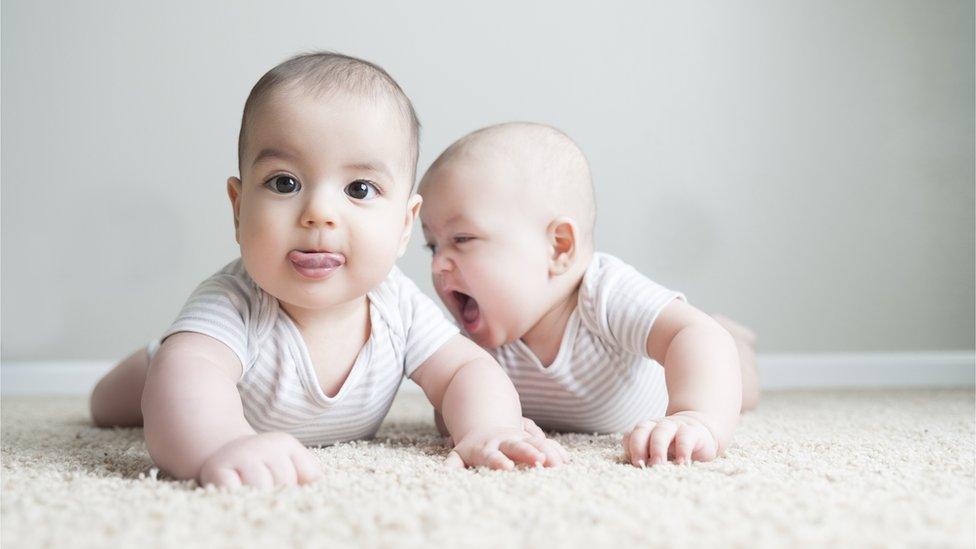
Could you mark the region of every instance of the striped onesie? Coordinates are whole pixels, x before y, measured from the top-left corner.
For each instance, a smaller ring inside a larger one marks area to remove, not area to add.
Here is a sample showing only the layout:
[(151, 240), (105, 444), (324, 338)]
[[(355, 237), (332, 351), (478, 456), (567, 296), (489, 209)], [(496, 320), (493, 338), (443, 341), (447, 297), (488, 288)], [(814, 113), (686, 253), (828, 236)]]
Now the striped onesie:
[(683, 295), (656, 284), (622, 261), (608, 254), (596, 253), (585, 273), (580, 286), (577, 305), (568, 322), (555, 361), (546, 368), (521, 339), (491, 351), (513, 382), (519, 394), (524, 415), (546, 429), (582, 432), (626, 432), (639, 421), (663, 416), (666, 412), (668, 397), (662, 366), (647, 355), (646, 344), (653, 323), (663, 308), (674, 299), (685, 299)]
[(302, 335), (276, 298), (259, 288), (246, 272), (238, 258), (198, 286), (174, 322), (157, 341), (150, 343), (148, 350), (151, 358), (165, 337), (178, 332), (195, 332), (209, 336), (227, 345), (240, 359), (243, 372), (237, 384), (246, 420), (257, 432), (280, 431), (290, 433), (305, 445), (320, 445), (371, 437), (375, 433), (390, 407), (403, 377), (409, 375), (458, 332), (432, 301), (395, 267), (383, 282), (368, 293), (371, 333), (340, 390), (334, 397), (326, 396), (319, 385)]

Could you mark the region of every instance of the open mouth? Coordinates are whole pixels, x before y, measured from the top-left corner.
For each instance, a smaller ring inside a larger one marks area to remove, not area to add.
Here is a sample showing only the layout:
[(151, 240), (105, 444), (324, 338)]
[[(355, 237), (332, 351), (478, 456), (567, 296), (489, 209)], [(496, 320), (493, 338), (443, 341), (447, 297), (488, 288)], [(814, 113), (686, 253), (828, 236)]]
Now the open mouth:
[(343, 254), (324, 251), (310, 250), (294, 250), (288, 253), (288, 258), (295, 270), (300, 274), (308, 278), (319, 280), (330, 276), (346, 262), (345, 258)]
[(480, 309), (477, 302), (473, 297), (458, 291), (451, 292), (457, 304), (460, 319), (462, 322), (466, 331), (471, 332), (475, 330), (480, 325)]

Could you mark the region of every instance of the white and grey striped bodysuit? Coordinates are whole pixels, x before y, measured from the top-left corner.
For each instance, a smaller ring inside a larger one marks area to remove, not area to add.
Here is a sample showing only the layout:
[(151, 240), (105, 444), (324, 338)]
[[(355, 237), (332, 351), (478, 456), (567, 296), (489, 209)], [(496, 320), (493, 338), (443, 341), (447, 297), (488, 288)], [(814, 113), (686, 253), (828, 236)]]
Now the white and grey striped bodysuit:
[(668, 398), (662, 366), (647, 355), (646, 344), (653, 323), (663, 308), (674, 299), (685, 299), (683, 295), (652, 282), (626, 263), (608, 254), (596, 253), (585, 274), (578, 295), (578, 303), (567, 324), (556, 359), (545, 368), (525, 343), (519, 340), (491, 351), (513, 382), (519, 394), (524, 415), (546, 429), (581, 432), (622, 432), (630, 430), (637, 421), (663, 416), (667, 408)]
[(156, 352), (162, 339), (177, 332), (194, 332), (204, 334), (224, 343), (240, 358), (243, 372), (238, 385), (246, 420), (259, 432), (280, 431), (290, 433), (306, 445), (319, 445), (370, 437), (375, 433), (390, 407), (401, 381), (459, 331), (428, 297), (395, 267), (383, 282), (367, 294), (370, 304), (371, 333), (340, 390), (334, 397), (326, 396), (319, 385), (306, 345), (298, 329), (276, 299), (256, 285), (245, 270), (241, 260), (237, 259), (199, 285), (187, 301), (178, 317), (160, 339), (149, 344), (150, 357)]

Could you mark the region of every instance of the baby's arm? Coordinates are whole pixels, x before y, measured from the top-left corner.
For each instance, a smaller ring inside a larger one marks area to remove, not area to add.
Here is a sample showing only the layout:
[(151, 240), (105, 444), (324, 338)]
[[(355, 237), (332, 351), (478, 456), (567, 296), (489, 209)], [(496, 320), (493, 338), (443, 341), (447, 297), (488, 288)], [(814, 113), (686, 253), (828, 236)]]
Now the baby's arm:
[(311, 455), (294, 437), (283, 433), (257, 434), (244, 418), (240, 396), (236, 384), (242, 369), (240, 361), (228, 347), (209, 336), (181, 331), (167, 338), (152, 359), (147, 377), (142, 400), (145, 439), (151, 457), (160, 468), (180, 479), (198, 479), (202, 485), (233, 486), (246, 485), (265, 486), (311, 482), (319, 473)]
[(664, 366), (669, 402), (666, 418), (641, 422), (624, 438), (624, 445), (632, 463), (639, 466), (663, 463), (670, 455), (678, 463), (690, 463), (692, 459), (707, 461), (722, 453), (730, 441), (738, 421), (742, 396), (742, 381), (737, 348), (732, 336), (711, 317), (681, 300), (672, 300), (662, 311), (654, 322), (646, 344), (649, 356)]
[[(529, 418), (523, 417), (521, 421), (523, 430), (530, 436), (537, 436), (541, 438), (546, 438), (546, 434), (534, 421)], [(439, 411), (435, 410), (434, 415), (435, 426), (441, 435), (450, 438), (450, 434)], [(453, 440), (449, 441), (454, 445), (453, 444)]]
[(527, 433), (523, 428), (519, 398), (510, 380), (493, 359), (482, 349), (461, 335), (456, 335), (441, 347), (414, 371), (410, 378), (420, 385), (436, 410), (441, 412), (448, 431), (456, 444), (448, 459), (448, 464), (456, 466), (487, 466), (498, 469), (512, 469), (516, 462), (532, 465), (537, 463), (552, 466), (561, 464), (567, 457), (564, 450), (554, 441)]

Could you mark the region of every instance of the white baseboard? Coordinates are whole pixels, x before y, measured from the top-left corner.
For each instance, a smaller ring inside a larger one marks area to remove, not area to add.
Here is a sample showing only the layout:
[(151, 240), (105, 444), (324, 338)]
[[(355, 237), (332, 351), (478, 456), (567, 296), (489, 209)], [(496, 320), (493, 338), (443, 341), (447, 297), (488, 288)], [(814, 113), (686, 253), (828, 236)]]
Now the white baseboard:
[[(902, 353), (796, 354), (765, 354), (758, 357), (760, 384), (763, 389), (838, 388), (949, 387), (972, 388), (976, 382), (976, 353), (969, 351), (952, 352)], [(0, 395), (38, 395), (42, 394), (87, 395), (97, 382), (114, 365), (113, 361), (7, 361), (0, 364)], [(406, 391), (419, 392), (420, 388), (408, 380), (402, 385)]]
[(976, 382), (976, 354), (972, 351), (953, 351), (952, 352), (888, 353), (767, 354), (758, 356), (758, 362), (760, 385), (762, 389), (829, 388), (959, 387), (972, 388)]

